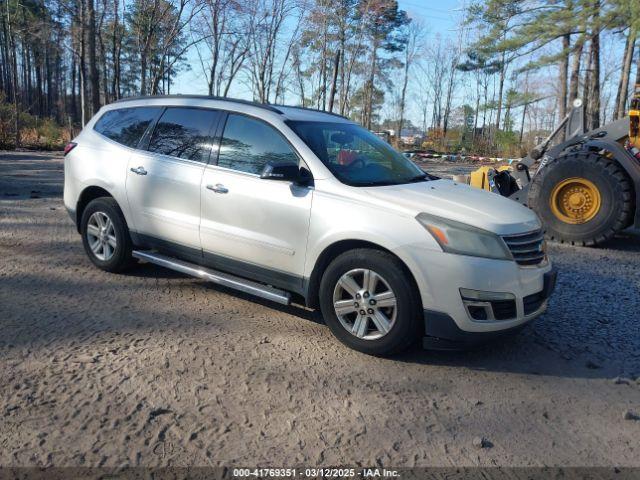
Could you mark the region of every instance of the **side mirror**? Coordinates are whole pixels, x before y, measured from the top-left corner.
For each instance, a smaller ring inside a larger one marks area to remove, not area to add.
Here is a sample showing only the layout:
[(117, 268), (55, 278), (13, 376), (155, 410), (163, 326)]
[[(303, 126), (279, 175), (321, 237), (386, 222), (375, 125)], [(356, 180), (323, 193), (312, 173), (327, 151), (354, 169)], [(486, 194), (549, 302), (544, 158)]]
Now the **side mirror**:
[(300, 169), (297, 163), (291, 162), (282, 163), (268, 162), (264, 167), (260, 176), (263, 179), (297, 182), (300, 177)]

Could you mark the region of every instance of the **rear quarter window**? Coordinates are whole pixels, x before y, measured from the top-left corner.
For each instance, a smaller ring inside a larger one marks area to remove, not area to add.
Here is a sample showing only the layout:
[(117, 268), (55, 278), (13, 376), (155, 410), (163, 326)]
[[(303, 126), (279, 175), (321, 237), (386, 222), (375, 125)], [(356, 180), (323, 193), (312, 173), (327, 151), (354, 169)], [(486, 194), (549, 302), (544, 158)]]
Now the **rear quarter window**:
[(125, 108), (107, 111), (100, 118), (94, 126), (94, 130), (108, 138), (118, 143), (135, 149), (146, 130), (159, 114), (161, 109), (160, 107), (137, 107), (135, 108)]

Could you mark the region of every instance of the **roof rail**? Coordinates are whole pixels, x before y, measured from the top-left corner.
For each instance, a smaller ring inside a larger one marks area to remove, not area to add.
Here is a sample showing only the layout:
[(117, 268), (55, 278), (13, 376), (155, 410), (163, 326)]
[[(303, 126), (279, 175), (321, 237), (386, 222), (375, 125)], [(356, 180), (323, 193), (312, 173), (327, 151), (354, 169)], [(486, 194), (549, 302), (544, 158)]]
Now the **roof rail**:
[(246, 105), (264, 109), (280, 114), (284, 113), (273, 105), (239, 99), (225, 97), (202, 95), (184, 94), (186, 95), (178, 94), (173, 94), (171, 95), (146, 95), (122, 98), (111, 103), (121, 103), (138, 100), (147, 99), (192, 99), (213, 100), (224, 101)]
[(272, 106), (276, 107), (280, 107), (297, 109), (314, 112), (327, 114), (348, 120), (350, 120), (348, 117), (332, 112), (327, 111), (323, 110), (306, 107), (298, 106), (293, 106), (277, 104), (273, 104)]

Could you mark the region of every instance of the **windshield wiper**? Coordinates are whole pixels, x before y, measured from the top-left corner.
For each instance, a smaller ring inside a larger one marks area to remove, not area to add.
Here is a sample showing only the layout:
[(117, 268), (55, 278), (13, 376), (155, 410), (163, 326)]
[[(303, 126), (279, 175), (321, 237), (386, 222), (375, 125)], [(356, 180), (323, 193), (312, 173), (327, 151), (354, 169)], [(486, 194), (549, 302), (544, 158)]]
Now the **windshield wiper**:
[(379, 186), (384, 186), (401, 185), (411, 183), (415, 183), (430, 179), (430, 177), (426, 174), (423, 176), (419, 176), (411, 178), (407, 180), (396, 181), (394, 180), (388, 180), (374, 181), (358, 183), (354, 184), (354, 186), (364, 187)]
[(407, 183), (415, 183), (420, 182), (425, 180), (429, 180), (431, 179), (429, 175), (425, 173), (421, 174), (423, 175), (419, 175), (408, 180)]
[(371, 181), (369, 182), (357, 183), (353, 184), (354, 186), (363, 187), (380, 186), (384, 186), (397, 185), (397, 183), (396, 182), (388, 181)]

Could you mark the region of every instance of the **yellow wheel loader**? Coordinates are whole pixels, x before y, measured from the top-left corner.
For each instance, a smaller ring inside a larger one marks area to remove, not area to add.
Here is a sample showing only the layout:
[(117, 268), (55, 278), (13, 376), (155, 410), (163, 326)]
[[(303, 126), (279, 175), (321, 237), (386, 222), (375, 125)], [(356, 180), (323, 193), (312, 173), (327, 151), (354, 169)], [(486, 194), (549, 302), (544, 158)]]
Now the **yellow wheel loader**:
[[(541, 217), (548, 239), (577, 245), (592, 246), (600, 244), (611, 238), (618, 232), (632, 226), (640, 229), (640, 85), (636, 85), (635, 95), (632, 101), (629, 116), (592, 131), (584, 132), (584, 110), (581, 102), (577, 99), (570, 112), (553, 133), (519, 162), (498, 168), (482, 167), (464, 178), (471, 186), (488, 190), (510, 198), (531, 208)], [(565, 139), (552, 146), (552, 141), (561, 135)]]

